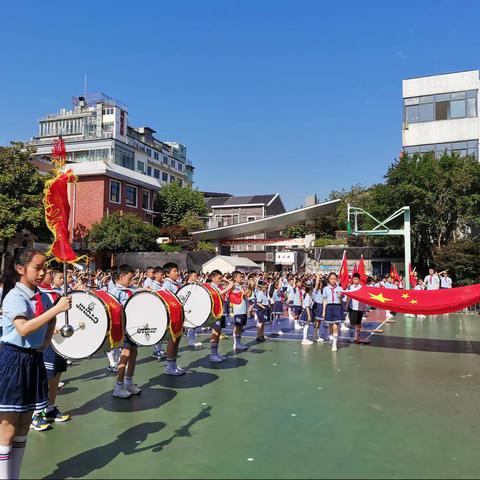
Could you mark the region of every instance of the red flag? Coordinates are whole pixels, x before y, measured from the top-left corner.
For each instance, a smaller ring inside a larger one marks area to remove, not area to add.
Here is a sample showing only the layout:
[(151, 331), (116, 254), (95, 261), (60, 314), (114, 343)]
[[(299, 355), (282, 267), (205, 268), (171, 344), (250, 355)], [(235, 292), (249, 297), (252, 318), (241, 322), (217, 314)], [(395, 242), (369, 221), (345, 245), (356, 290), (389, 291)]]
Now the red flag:
[(411, 266), (411, 263), (409, 263), (409, 274), (410, 286), (413, 290), (417, 284), (417, 279), (414, 275), (414, 273)]
[(352, 276), (357, 273), (358, 273), (358, 265), (356, 261), (354, 264), (354, 265), (352, 273)]
[(365, 268), (363, 256), (362, 254), (361, 257), (358, 267), (358, 272), (360, 275), (360, 281), (362, 285), (366, 285), (367, 284), (367, 280), (368, 278), (365, 271)]
[(348, 265), (347, 260), (346, 250), (344, 250), (343, 255), (341, 266), (339, 274), (340, 285), (342, 289), (346, 289), (348, 287), (349, 281)]
[(46, 224), (53, 234), (54, 240), (47, 254), (52, 255), (59, 261), (72, 263), (81, 259), (76, 254), (70, 244), (68, 227), (70, 211), (70, 206), (68, 200), (68, 184), (76, 181), (76, 178), (72, 171), (63, 172), (60, 170), (64, 167), (66, 160), (66, 154), (64, 140), (60, 136), (59, 139), (54, 141), (52, 151), (52, 161), (56, 167), (56, 176), (46, 183), (44, 201)]
[(459, 311), (467, 307), (478, 303), (480, 299), (480, 284), (469, 286), (449, 289), (431, 290), (410, 290), (377, 288), (364, 286), (358, 290), (346, 291), (345, 294), (363, 303), (379, 308), (402, 313), (433, 315), (449, 313)]

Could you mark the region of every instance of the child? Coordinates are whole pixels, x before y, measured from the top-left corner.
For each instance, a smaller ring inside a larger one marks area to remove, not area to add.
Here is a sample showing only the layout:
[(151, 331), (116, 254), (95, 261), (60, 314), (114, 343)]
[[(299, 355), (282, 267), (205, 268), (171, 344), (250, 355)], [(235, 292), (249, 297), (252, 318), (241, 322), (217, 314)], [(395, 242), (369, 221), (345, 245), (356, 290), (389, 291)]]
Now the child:
[[(166, 359), (165, 374), (168, 375), (179, 376), (187, 373), (183, 369), (177, 366), (176, 360), (181, 337), (176, 338), (178, 339), (169, 338), (166, 353)], [(163, 266), (165, 278), (162, 289), (176, 294), (181, 285), (178, 281), (180, 275), (178, 265), (172, 262), (169, 262)]]
[[(197, 337), (196, 328), (188, 328), (187, 331), (188, 346), (195, 349), (202, 347), (202, 343), (198, 341)], [(186, 283), (190, 284), (198, 282), (198, 273), (193, 270), (189, 270), (187, 274), (187, 278)]]
[[(349, 298), (347, 301), (349, 305), (350, 322), (351, 326), (355, 328), (355, 332), (354, 343), (370, 343), (367, 341), (361, 341), (360, 337), (361, 329), (361, 325), (365, 308), (364, 304), (354, 299)], [(360, 283), (361, 277), (359, 273), (354, 273), (352, 276), (352, 283), (347, 290), (352, 291), (359, 290), (362, 286)]]
[(278, 329), (279, 325), (279, 321), (283, 313), (282, 289), (283, 289), (281, 280), (277, 280), (271, 287), (271, 296), (270, 294), (272, 305), (271, 313), (272, 317), (272, 333), (280, 335), (283, 335), (283, 331)]
[(321, 335), (320, 329), (321, 329), (323, 317), (322, 318), (323, 304), (324, 298), (322, 292), (322, 278), (320, 274), (317, 274), (316, 279), (315, 285), (312, 296), (313, 304), (312, 308), (312, 312), (314, 319), (314, 331), (313, 335), (314, 341), (321, 343), (325, 340)]
[(300, 321), (303, 325), (303, 336), (302, 345), (310, 345), (314, 343), (308, 339), (308, 333), (309, 327), (313, 320), (313, 316), (312, 311), (313, 301), (311, 297), (311, 287), (307, 286), (305, 289), (305, 294), (302, 301), (302, 311), (300, 317)]
[[(56, 353), (50, 343), (43, 353), (43, 357), (48, 379), (48, 407), (44, 410), (35, 412), (32, 418), (32, 422), (30, 427), (37, 431), (43, 431), (49, 429), (49, 422), (64, 422), (70, 419), (70, 415), (60, 412), (55, 404), (60, 382), (61, 374), (67, 370), (67, 362), (63, 357)], [(63, 288), (64, 278), (63, 271), (54, 267), (51, 271), (51, 277), (52, 283), (48, 288), (44, 279), (42, 286), (39, 290), (43, 293), (49, 294), (53, 303), (64, 294)]]
[(18, 479), (33, 411), (46, 408), (48, 404), (48, 383), (42, 352), (50, 342), (55, 325), (56, 315), (71, 309), (71, 297), (61, 297), (54, 307), (49, 296), (40, 292), (37, 287), (42, 283), (45, 277), (45, 265), (46, 259), (43, 253), (34, 249), (24, 249), (16, 252), (7, 267), (3, 292), (2, 343), (0, 343), (0, 479)]
[(343, 292), (340, 286), (337, 285), (338, 275), (332, 271), (327, 278), (328, 285), (324, 287), (323, 292), (324, 301), (323, 304), (323, 316), (325, 323), (329, 326), (330, 338), (332, 342), (332, 352), (337, 352), (337, 347), (339, 324), (344, 320), (344, 314), (342, 304), (342, 298)]
[[(398, 286), (394, 283), (392, 275), (388, 275), (384, 284), (384, 288), (389, 289), (398, 289)], [(393, 318), (396, 314), (396, 312), (391, 312), (393, 311), (386, 310), (386, 319), (387, 323), (395, 323), (395, 319), (394, 321)]]
[(147, 290), (153, 290), (153, 286), (154, 274), (155, 270), (153, 267), (149, 266), (146, 270), (146, 276), (143, 282), (143, 288)]
[[(118, 364), (117, 380), (114, 388), (113, 395), (115, 397), (124, 399), (141, 393), (141, 389), (136, 386), (133, 382), (133, 377), (135, 369), (138, 350), (137, 346), (126, 336), (125, 337)], [(124, 264), (118, 267), (118, 277), (114, 288), (109, 292), (118, 299), (120, 303), (124, 306), (129, 298), (133, 295), (134, 289), (132, 282), (134, 274), (133, 268), (128, 265)]]
[(241, 336), (243, 328), (247, 322), (247, 316), (248, 306), (247, 299), (250, 295), (253, 288), (250, 284), (248, 289), (245, 291), (241, 285), (242, 275), (240, 271), (234, 271), (232, 274), (233, 285), (230, 296), (234, 318), (234, 351), (243, 351), (248, 349), (248, 347), (241, 343)]
[(302, 280), (297, 279), (294, 284), (292, 300), (292, 313), (294, 320), (295, 330), (299, 330), (303, 328), (302, 327), (299, 322), (299, 318), (302, 311), (303, 296), (302, 287)]
[(255, 293), (255, 299), (257, 307), (257, 335), (256, 342), (264, 342), (266, 339), (264, 333), (265, 322), (270, 321), (270, 303), (268, 297), (266, 293), (267, 289), (267, 286), (264, 281), (260, 280), (257, 285), (259, 285)]
[[(224, 314), (221, 319), (216, 321), (212, 327), (210, 343), (211, 352), (210, 355), (210, 361), (214, 363), (222, 363), (226, 358), (219, 354), (218, 350), (221, 333), (221, 329), (225, 327), (225, 316)], [(222, 279), (222, 273), (218, 270), (214, 270), (209, 274), (208, 282), (220, 293), (225, 306), (225, 296), (233, 287), (233, 283), (231, 280), (226, 288), (221, 289), (220, 283)], [(225, 314), (225, 307), (223, 313)]]
[(425, 276), (424, 283), (426, 287), (426, 290), (436, 290), (440, 289), (440, 279), (434, 268), (429, 268), (429, 275)]
[[(155, 292), (161, 290), (163, 286), (164, 276), (164, 272), (162, 267), (157, 266), (154, 270), (153, 279), (151, 282), (151, 291)], [(166, 354), (162, 347), (162, 341), (161, 341), (154, 345), (152, 356), (158, 360), (162, 360), (166, 358)]]

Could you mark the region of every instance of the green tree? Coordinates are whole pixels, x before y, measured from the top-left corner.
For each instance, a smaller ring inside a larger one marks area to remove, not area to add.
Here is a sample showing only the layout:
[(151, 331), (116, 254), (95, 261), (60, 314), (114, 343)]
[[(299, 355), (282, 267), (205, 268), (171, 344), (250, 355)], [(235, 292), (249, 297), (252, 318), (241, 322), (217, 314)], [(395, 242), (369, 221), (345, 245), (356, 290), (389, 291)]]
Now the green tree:
[(179, 224), (188, 212), (192, 212), (199, 216), (205, 216), (207, 212), (207, 208), (202, 193), (189, 187), (182, 187), (178, 182), (174, 182), (164, 185), (157, 193), (155, 203), (155, 210), (161, 213), (156, 219), (159, 226), (170, 226)]
[(213, 253), (217, 252), (216, 251), (214, 244), (208, 241), (199, 241), (196, 246), (195, 251), (208, 251)]
[(305, 235), (309, 233), (309, 232), (305, 225), (301, 224), (301, 225), (292, 226), (287, 228), (282, 232), (284, 237), (291, 238), (296, 238), (305, 237)]
[(12, 142), (10, 146), (0, 148), (0, 238), (3, 244), (2, 259), (6, 252), (9, 240), (15, 236), (21, 229), (36, 230), (44, 224), (43, 192), (44, 188), (44, 179), (30, 161), (35, 149), (20, 142)]
[(205, 221), (200, 218), (196, 212), (190, 210), (184, 215), (179, 224), (183, 227), (187, 229), (188, 232), (191, 232), (204, 229), (205, 227)]
[(93, 252), (107, 252), (112, 253), (138, 251), (151, 251), (157, 249), (156, 239), (159, 235), (158, 230), (155, 226), (145, 222), (136, 215), (132, 213), (122, 214), (116, 212), (93, 224), (87, 237), (88, 249)]
[(439, 270), (449, 270), (447, 271), (457, 285), (467, 285), (480, 283), (480, 241), (472, 239), (460, 239), (440, 248), (434, 249), (434, 260), (435, 264)]

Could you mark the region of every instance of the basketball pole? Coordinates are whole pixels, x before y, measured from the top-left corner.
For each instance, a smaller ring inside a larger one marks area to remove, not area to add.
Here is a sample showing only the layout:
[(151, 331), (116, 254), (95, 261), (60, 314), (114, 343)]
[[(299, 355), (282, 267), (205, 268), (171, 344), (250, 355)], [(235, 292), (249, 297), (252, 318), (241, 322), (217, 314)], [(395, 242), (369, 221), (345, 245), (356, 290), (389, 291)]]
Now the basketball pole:
[[(358, 207), (354, 207), (349, 204), (347, 206), (347, 234), (373, 236), (403, 236), (404, 240), (404, 252), (405, 270), (404, 281), (406, 290), (410, 288), (410, 282), (409, 267), (411, 263), (411, 229), (410, 206), (404, 206), (395, 212), (386, 219), (382, 221), (378, 220), (372, 215), (363, 209)], [(362, 215), (366, 216), (376, 224), (371, 230), (360, 230), (358, 224), (358, 217)], [(386, 224), (403, 215), (403, 229), (392, 229)], [(354, 223), (352, 228), (351, 216), (353, 216)]]

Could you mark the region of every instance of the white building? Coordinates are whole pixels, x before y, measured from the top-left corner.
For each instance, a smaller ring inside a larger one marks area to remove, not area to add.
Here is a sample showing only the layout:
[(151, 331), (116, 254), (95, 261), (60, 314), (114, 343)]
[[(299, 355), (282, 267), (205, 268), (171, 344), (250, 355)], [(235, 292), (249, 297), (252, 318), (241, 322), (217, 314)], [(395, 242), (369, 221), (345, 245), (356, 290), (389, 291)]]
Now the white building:
[(403, 107), (404, 119), (402, 131), (402, 142), (403, 150), (407, 153), (412, 153), (434, 151), (439, 155), (444, 152), (457, 152), (461, 155), (472, 154), (478, 159), (480, 131), (480, 124), (478, 116), (478, 98), (480, 83), (480, 70), (460, 72), (408, 79), (403, 81)]
[(183, 185), (193, 185), (193, 165), (187, 158), (186, 147), (177, 142), (161, 141), (154, 137), (155, 131), (149, 127), (133, 127), (128, 124), (128, 108), (124, 104), (100, 92), (82, 97), (72, 97), (73, 110), (61, 109), (59, 113), (46, 116), (39, 120), (39, 137), (33, 137), (29, 143), (37, 148), (37, 152), (33, 160), (41, 169), (49, 170), (52, 142), (61, 134), (66, 144), (68, 162), (103, 161), (113, 163), (151, 177), (163, 183), (178, 181)]

